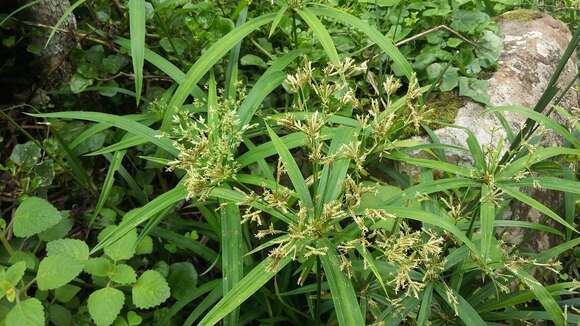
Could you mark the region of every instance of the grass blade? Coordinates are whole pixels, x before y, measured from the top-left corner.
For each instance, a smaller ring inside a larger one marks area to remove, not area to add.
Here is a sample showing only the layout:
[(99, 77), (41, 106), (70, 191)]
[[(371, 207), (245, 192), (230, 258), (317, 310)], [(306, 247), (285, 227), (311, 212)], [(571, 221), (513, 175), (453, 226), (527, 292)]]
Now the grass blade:
[(335, 65), (340, 65), (340, 59), (333, 41), (328, 31), (317, 17), (308, 8), (304, 8), (297, 11), (301, 18), (307, 23), (310, 28), (314, 33), (318, 39), (326, 53), (331, 63)]
[(543, 286), (531, 275), (527, 272), (521, 269), (517, 270), (515, 269), (511, 269), (511, 272), (519, 278), (523, 283), (527, 285), (534, 294), (537, 300), (541, 303), (544, 308), (550, 315), (553, 322), (558, 326), (565, 326), (566, 324), (563, 312), (555, 300), (547, 289)]
[[(239, 209), (235, 204), (224, 202), (221, 211), (221, 238), (222, 258), (223, 294), (224, 296), (236, 286), (243, 276), (243, 262), (241, 217)], [(224, 325), (237, 325), (239, 318), (239, 309), (236, 309), (227, 316), (224, 321)]]
[(287, 4), (283, 4), (281, 8), (278, 11), (275, 18), (272, 23), (271, 26), (269, 33), (268, 38), (272, 38), (271, 37), (275, 31), (276, 28), (284, 16), (288, 8), (288, 6)]
[(491, 197), (493, 195), (490, 189), (487, 185), (482, 185), (481, 192), (480, 206), (481, 240), (481, 250), (484, 263), (487, 263), (489, 255), (491, 251), (492, 243), (495, 238), (494, 227), (494, 223), (496, 211), (495, 205)]
[(187, 195), (187, 190), (182, 185), (178, 185), (173, 189), (157, 197), (141, 208), (133, 210), (126, 214), (121, 224), (116, 228), (114, 232), (110, 233), (91, 250), (91, 254), (92, 254), (117, 241), (127, 233), (165, 209), (185, 199)]
[(318, 245), (329, 248), (327, 253), (319, 257), (326, 275), (339, 325), (345, 326), (358, 325), (363, 325), (365, 324), (355, 292), (350, 279), (340, 270), (340, 262), (334, 246), (329, 240), (321, 240)]
[(146, 24), (146, 9), (144, 0), (129, 0), (129, 9), (130, 31), (131, 53), (133, 67), (135, 78), (135, 85), (136, 101), (138, 106), (140, 100), (142, 91), (145, 44)]
[[(465, 325), (474, 326), (487, 326), (476, 310), (461, 296), (450, 288), (446, 287), (438, 283), (435, 287), (436, 291), (443, 300), (448, 304), (450, 308), (454, 310)], [(456, 298), (458, 302), (453, 302), (449, 299), (451, 295)]]
[(119, 151), (114, 154), (110, 163), (104, 183), (92, 216), (89, 223), (88, 228), (90, 229), (94, 221), (100, 212), (109, 196), (111, 190), (114, 182), (114, 176), (116, 172), (119, 168), (124, 157), (125, 153), (124, 151)]
[(52, 28), (51, 32), (46, 42), (45, 47), (49, 44), (51, 40), (59, 28), (64, 22), (67, 18), (75, 9), (87, 1), (85, 0), (79, 0), (74, 3), (68, 8), (67, 8), (63, 14)]
[(178, 152), (173, 145), (170, 140), (161, 136), (160, 132), (150, 128), (129, 118), (121, 116), (97, 112), (69, 111), (67, 112), (60, 112), (41, 114), (28, 114), (36, 117), (51, 118), (74, 119), (92, 121), (111, 125), (142, 137), (148, 141), (158, 146), (176, 157)]
[(267, 14), (253, 19), (231, 31), (207, 49), (189, 70), (184, 79), (175, 92), (171, 100), (165, 113), (161, 129), (166, 130), (170, 126), (175, 110), (180, 108), (184, 103), (190, 91), (215, 63), (216, 63), (232, 48), (246, 36), (262, 26), (270, 22), (274, 19), (274, 14)]
[(557, 214), (550, 209), (539, 202), (533, 198), (515, 189), (510, 187), (500, 185), (499, 188), (503, 190), (503, 192), (517, 200), (537, 210), (543, 214), (549, 217), (574, 232), (578, 233), (578, 231), (571, 225)]
[(393, 60), (395, 65), (399, 68), (408, 79), (412, 78), (414, 73), (411, 65), (405, 57), (395, 46), (392, 41), (375, 28), (369, 25), (369, 23), (345, 12), (334, 8), (310, 8), (309, 11), (313, 14), (319, 16), (325, 16), (337, 20), (346, 25), (350, 25), (364, 33), (371, 41), (375, 43)]
[(311, 196), (306, 184), (303, 176), (296, 162), (286, 146), (282, 141), (268, 125), (267, 127), (268, 133), (277, 152), (282, 162), (298, 196), (303, 203), (308, 208), (313, 208), (313, 204)]
[(431, 309), (431, 303), (433, 295), (433, 283), (428, 283), (423, 292), (423, 296), (421, 302), (421, 304), (417, 319), (417, 326), (424, 326), (428, 324), (429, 317)]
[(246, 300), (256, 292), (292, 260), (288, 256), (275, 263), (272, 258), (266, 258), (256, 266), (230, 291), (211, 309), (199, 323), (198, 326), (210, 326), (214, 325), (241, 305)]

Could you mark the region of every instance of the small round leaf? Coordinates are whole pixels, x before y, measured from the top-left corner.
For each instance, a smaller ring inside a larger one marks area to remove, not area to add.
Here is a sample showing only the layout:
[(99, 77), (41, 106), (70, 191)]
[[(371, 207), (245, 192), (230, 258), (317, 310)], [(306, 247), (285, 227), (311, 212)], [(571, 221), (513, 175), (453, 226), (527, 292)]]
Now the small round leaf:
[(142, 274), (137, 281), (132, 290), (132, 296), (133, 302), (138, 308), (145, 309), (159, 305), (168, 299), (170, 295), (170, 289), (166, 281), (160, 273), (153, 270), (149, 270)]

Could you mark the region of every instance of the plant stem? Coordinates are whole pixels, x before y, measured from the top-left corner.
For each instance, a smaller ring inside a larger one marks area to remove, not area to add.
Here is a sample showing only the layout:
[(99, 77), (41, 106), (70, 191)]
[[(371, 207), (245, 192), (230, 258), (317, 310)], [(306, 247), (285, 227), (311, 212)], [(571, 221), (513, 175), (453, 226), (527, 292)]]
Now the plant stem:
[(317, 291), (317, 296), (316, 300), (315, 307), (316, 325), (321, 325), (320, 312), (321, 288), (322, 290), (322, 277), (320, 269), (320, 259), (321, 258), (317, 257), (316, 265), (316, 269)]
[(9, 255), (10, 256), (12, 257), (14, 253), (14, 250), (10, 244), (7, 240), (4, 232), (0, 232), (0, 242)]

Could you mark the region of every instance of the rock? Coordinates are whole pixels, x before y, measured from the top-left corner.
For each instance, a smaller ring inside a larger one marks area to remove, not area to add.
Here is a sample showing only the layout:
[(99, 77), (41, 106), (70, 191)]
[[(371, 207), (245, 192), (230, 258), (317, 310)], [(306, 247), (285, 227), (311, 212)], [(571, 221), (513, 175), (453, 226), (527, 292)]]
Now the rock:
[[(489, 80), (489, 91), (491, 106), (507, 105), (519, 105), (532, 108), (541, 97), (555, 69), (571, 38), (571, 33), (565, 24), (544, 13), (526, 10), (517, 10), (498, 17), (497, 21), (499, 30), (504, 42), (504, 48), (498, 62), (498, 69)], [(457, 113), (454, 124), (472, 130), (481, 144), (496, 147), (501, 138), (506, 139), (505, 133), (498, 119), (492, 114), (487, 113), (482, 105), (468, 101)], [(460, 129), (447, 127), (434, 131), (443, 143), (457, 146), (466, 147), (466, 133)], [(564, 88), (576, 77), (577, 69), (573, 55), (567, 64), (558, 82), (560, 89)], [(573, 107), (578, 107), (578, 95), (572, 87), (559, 104), (569, 110)], [(516, 133), (527, 119), (515, 113), (505, 113), (506, 119)], [(459, 151), (449, 151), (449, 155), (457, 161), (470, 162), (471, 158), (467, 152)], [(553, 135), (548, 135), (543, 144), (559, 143), (559, 139)], [(555, 115), (556, 120), (563, 121), (559, 116)]]
[[(490, 102), (492, 106), (511, 105), (519, 105), (532, 109), (545, 90), (572, 36), (570, 31), (566, 25), (546, 14), (534, 11), (520, 10), (504, 14), (497, 19), (499, 30), (503, 38), (504, 47), (498, 62), (498, 69), (489, 80), (489, 90)], [(482, 105), (469, 101), (457, 111), (454, 124), (471, 130), (482, 145), (497, 148), (500, 141), (509, 144), (503, 127), (494, 114), (487, 113)], [(518, 244), (536, 251), (541, 251), (551, 247), (560, 240), (553, 235), (517, 228), (498, 230), (499, 236), (511, 244)], [(519, 203), (514, 203), (506, 212), (504, 218), (518, 220), (525, 220), (545, 224), (559, 227), (536, 210)], [(445, 127), (434, 131), (442, 143), (467, 148), (467, 134), (460, 128)], [(526, 192), (545, 205), (555, 210), (562, 206), (562, 193), (536, 189), (531, 189)], [(558, 85), (560, 91), (576, 79), (577, 67), (574, 61), (576, 57), (574, 53), (559, 78)], [(450, 162), (460, 164), (470, 164), (472, 159), (468, 151), (445, 150)], [(560, 105), (569, 111), (579, 106), (577, 90), (573, 86), (562, 99)], [(505, 112), (505, 117), (515, 134), (519, 131), (526, 119), (521, 115)], [(548, 131), (544, 134), (541, 142), (543, 146), (561, 145), (562, 140), (552, 132)], [(555, 113), (551, 117), (564, 124), (565, 120)], [(404, 168), (415, 176), (413, 168)], [(423, 136), (422, 141), (428, 141)]]

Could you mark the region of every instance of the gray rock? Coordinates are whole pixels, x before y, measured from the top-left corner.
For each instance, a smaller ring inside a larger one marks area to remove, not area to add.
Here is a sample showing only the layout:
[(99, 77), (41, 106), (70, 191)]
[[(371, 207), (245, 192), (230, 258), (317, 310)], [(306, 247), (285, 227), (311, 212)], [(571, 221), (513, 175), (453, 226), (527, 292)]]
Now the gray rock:
[[(498, 62), (498, 69), (489, 80), (490, 85), (489, 89), (490, 101), (492, 106), (509, 105), (521, 105), (531, 109), (541, 97), (555, 69), (571, 38), (571, 33), (566, 25), (546, 14), (528, 11), (523, 13), (525, 19), (518, 19), (514, 12), (498, 17), (498, 25), (500, 33), (503, 37), (504, 47)], [(505, 133), (499, 121), (494, 114), (487, 113), (482, 105), (472, 102), (467, 102), (457, 113), (454, 124), (472, 130), (481, 144), (496, 147), (501, 138), (506, 139)], [(459, 128), (446, 127), (434, 131), (443, 143), (462, 147), (466, 147), (467, 134)], [(574, 54), (566, 66), (559, 80), (558, 87), (563, 88), (573, 80), (577, 73), (577, 67), (573, 60)], [(573, 87), (565, 95), (560, 105), (569, 110), (573, 107), (578, 107), (578, 95)], [(526, 119), (521, 115), (514, 113), (505, 113), (505, 117), (515, 133), (520, 129)], [(456, 151), (447, 151), (458, 162), (470, 162), (471, 158), (468, 152)], [(558, 138), (548, 133), (543, 142), (547, 145), (552, 145), (559, 142)], [(556, 120), (565, 121), (555, 115)]]

